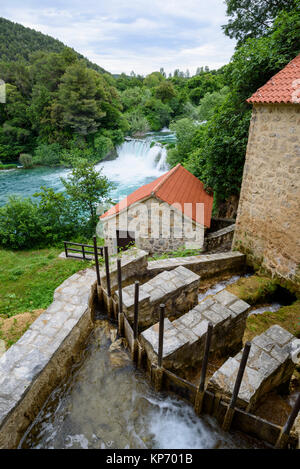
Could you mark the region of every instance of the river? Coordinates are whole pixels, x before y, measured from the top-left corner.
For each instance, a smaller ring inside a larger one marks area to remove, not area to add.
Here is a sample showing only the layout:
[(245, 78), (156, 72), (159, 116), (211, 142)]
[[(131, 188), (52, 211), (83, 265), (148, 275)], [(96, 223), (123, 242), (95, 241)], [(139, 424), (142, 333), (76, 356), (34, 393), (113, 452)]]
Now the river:
[[(175, 134), (164, 128), (161, 132), (149, 133), (142, 139), (135, 139), (127, 140), (117, 148), (118, 157), (111, 161), (105, 161), (95, 165), (99, 172), (102, 167), (102, 172), (115, 184), (115, 188), (111, 193), (111, 197), (115, 202), (124, 197), (142, 185), (152, 181), (165, 172), (168, 168), (166, 162), (166, 149), (160, 142), (172, 142), (176, 141)], [(63, 168), (38, 167), (28, 170), (19, 169), (7, 171), (0, 171), (0, 205), (6, 204), (9, 196), (14, 194), (23, 197), (31, 197), (34, 193), (39, 191), (41, 186), (45, 186), (53, 189), (58, 192), (64, 190), (60, 177), (66, 177), (71, 170)]]

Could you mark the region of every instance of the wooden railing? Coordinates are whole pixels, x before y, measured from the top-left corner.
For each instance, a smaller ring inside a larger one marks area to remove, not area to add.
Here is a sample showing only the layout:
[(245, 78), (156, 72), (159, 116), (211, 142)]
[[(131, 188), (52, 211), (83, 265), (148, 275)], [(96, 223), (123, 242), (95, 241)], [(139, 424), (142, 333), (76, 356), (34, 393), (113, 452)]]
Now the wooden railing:
[[(85, 244), (70, 242), (64, 241), (64, 244), (65, 254), (67, 258), (73, 258), (86, 260), (90, 260), (94, 259), (94, 246)], [(96, 247), (99, 256), (103, 257), (103, 247), (99, 246)], [(73, 255), (69, 253), (79, 253), (82, 255), (76, 254), (78, 255)], [(71, 246), (77, 246), (75, 247), (69, 247)]]

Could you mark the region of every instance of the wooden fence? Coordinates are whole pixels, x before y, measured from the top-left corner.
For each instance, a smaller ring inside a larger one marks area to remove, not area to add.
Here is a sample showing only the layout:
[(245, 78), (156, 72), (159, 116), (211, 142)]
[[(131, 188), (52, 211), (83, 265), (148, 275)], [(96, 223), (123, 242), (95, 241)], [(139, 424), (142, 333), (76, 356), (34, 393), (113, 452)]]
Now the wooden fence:
[[(65, 254), (66, 258), (72, 258), (86, 260), (91, 260), (95, 258), (95, 247), (92, 245), (77, 243), (66, 241), (64, 241), (64, 246)], [(98, 255), (99, 256), (103, 257), (103, 247), (97, 246), (96, 248)], [(77, 255), (73, 255), (69, 253), (78, 253)], [(77, 246), (75, 247), (69, 247), (71, 246)]]

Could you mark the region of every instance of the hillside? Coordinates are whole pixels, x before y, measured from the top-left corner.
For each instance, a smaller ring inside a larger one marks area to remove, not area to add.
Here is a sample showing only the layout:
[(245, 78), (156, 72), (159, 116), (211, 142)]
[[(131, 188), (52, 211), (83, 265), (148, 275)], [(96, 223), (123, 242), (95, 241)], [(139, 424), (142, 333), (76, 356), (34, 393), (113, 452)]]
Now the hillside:
[[(15, 62), (23, 60), (28, 63), (31, 54), (38, 51), (51, 52), (61, 52), (66, 46), (60, 41), (42, 33), (0, 17), (0, 61), (11, 61)], [(80, 54), (74, 51), (79, 59), (84, 59), (88, 67), (93, 69), (101, 73), (107, 73), (103, 68), (91, 62)]]

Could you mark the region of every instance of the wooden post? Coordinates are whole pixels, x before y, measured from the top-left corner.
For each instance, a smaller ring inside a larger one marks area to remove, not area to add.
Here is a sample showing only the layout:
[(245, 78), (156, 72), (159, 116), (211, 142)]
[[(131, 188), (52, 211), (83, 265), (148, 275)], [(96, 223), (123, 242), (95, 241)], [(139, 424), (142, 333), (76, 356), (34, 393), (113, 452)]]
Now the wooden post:
[(96, 270), (97, 286), (97, 294), (99, 303), (101, 302), (103, 297), (102, 293), (101, 282), (99, 264), (98, 252), (97, 243), (97, 239), (95, 235), (93, 237), (94, 254), (95, 266)]
[(124, 318), (123, 311), (122, 290), (122, 277), (121, 264), (121, 260), (119, 257), (117, 260), (117, 265), (118, 285), (118, 301), (118, 331), (120, 336), (124, 336)]
[(112, 307), (113, 309), (111, 294), (110, 274), (109, 263), (109, 259), (108, 248), (106, 245), (104, 248), (104, 252), (106, 276), (106, 283), (107, 303), (107, 309), (109, 318), (111, 318), (112, 314)]
[(83, 260), (86, 260), (85, 253), (84, 245), (82, 243), (82, 252)]
[(164, 304), (163, 304), (160, 305), (159, 325), (159, 334), (158, 353), (158, 367), (160, 368), (162, 367), (163, 347), (164, 327), (165, 306)]
[(133, 329), (134, 335), (134, 339), (137, 339), (138, 335), (138, 321), (139, 303), (139, 281), (135, 281), (135, 287), (134, 306), (134, 324)]
[(97, 243), (97, 239), (95, 235), (93, 236), (94, 254), (95, 266), (96, 270), (97, 284), (97, 291), (98, 301), (100, 302), (102, 299), (102, 295), (101, 282), (99, 266), (98, 252)]
[(138, 361), (138, 340), (137, 342), (138, 334), (138, 322), (139, 302), (139, 282), (135, 281), (134, 302), (134, 314), (133, 333), (134, 337), (133, 341), (132, 358), (133, 360), (137, 365)]
[(299, 393), (296, 401), (290, 415), (289, 416), (286, 423), (283, 428), (280, 434), (276, 443), (275, 447), (279, 449), (282, 449), (286, 447), (288, 442), (289, 436), (291, 430), (295, 420), (300, 410), (300, 393)]
[(233, 392), (231, 400), (226, 412), (223, 423), (222, 427), (224, 431), (229, 431), (232, 421), (234, 413), (234, 410), (240, 387), (244, 372), (248, 358), (251, 346), (251, 342), (246, 342), (244, 349), (237, 376)]
[(213, 329), (213, 324), (214, 323), (210, 322), (208, 324), (205, 344), (205, 348), (204, 355), (202, 363), (201, 374), (199, 386), (196, 394), (194, 407), (197, 414), (200, 414), (202, 410), (202, 406), (203, 402), (205, 385), (205, 381), (207, 369), (209, 353), (210, 348)]
[(109, 259), (108, 248), (106, 245), (104, 248), (105, 265), (106, 273), (107, 295), (110, 297), (111, 295), (110, 274), (109, 263)]
[(158, 353), (158, 365), (157, 367), (154, 371), (154, 386), (156, 391), (159, 392), (162, 390), (163, 378), (164, 374), (164, 370), (162, 365), (163, 361), (163, 350), (164, 328), (165, 306), (165, 304), (160, 304), (159, 325), (159, 330)]

